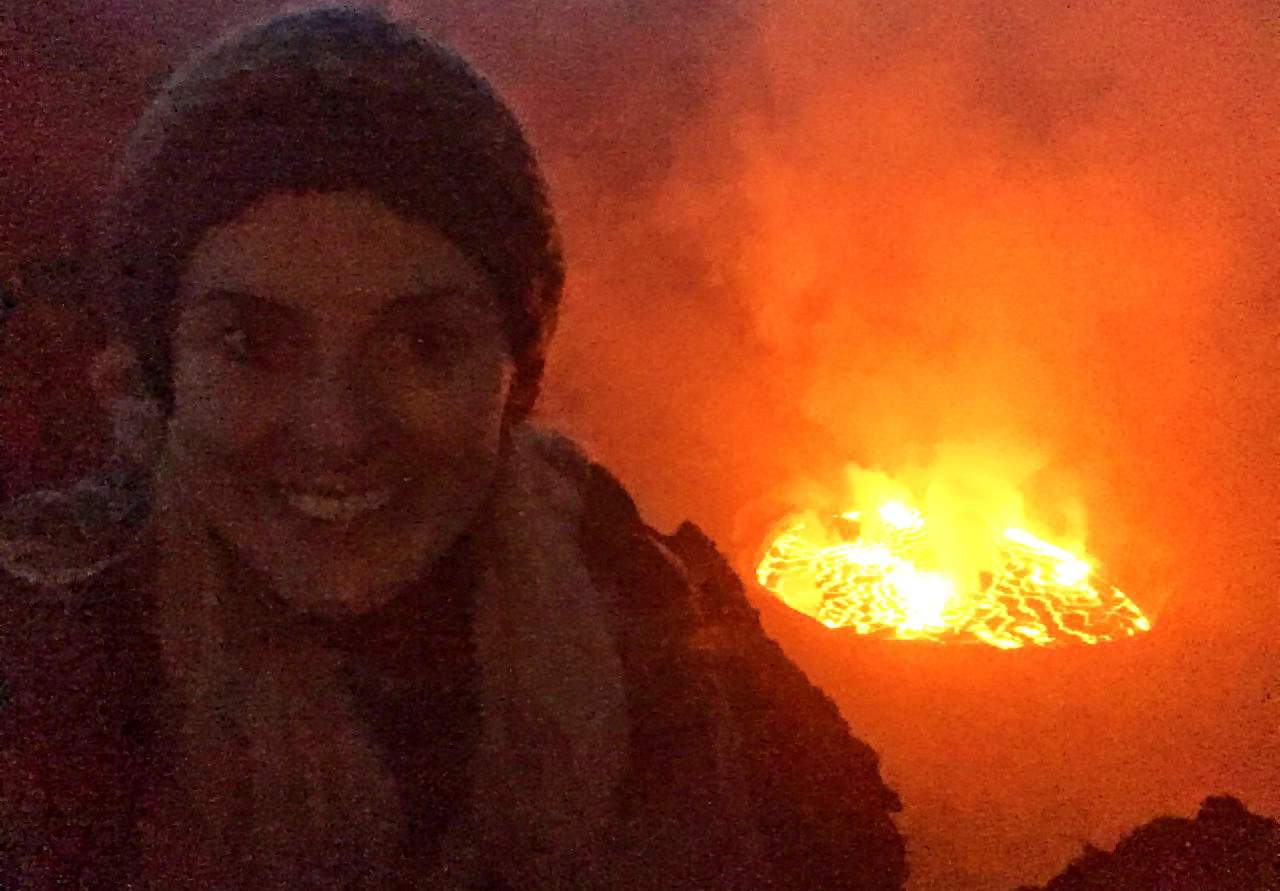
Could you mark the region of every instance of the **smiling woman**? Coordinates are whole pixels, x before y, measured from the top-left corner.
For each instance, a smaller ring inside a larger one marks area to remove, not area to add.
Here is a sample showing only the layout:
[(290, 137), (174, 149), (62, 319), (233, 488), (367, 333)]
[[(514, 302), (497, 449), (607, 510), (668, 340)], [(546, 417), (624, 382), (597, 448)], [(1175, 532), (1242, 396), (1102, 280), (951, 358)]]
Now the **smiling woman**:
[(452, 52), (375, 12), (336, 8), (291, 13), (228, 35), (173, 76), (135, 130), (102, 219), (102, 291), (115, 337), (94, 375), (121, 439), (108, 470), (67, 492), (37, 492), (0, 514), (0, 643), (7, 700), (0, 707), (0, 886), (207, 888), (901, 888), (904, 849), (889, 816), (898, 801), (880, 780), (875, 754), (851, 737), (842, 717), (765, 636), (736, 576), (693, 525), (667, 537), (648, 526), (619, 482), (566, 440), (529, 423), (564, 277), (558, 238), (534, 158), (516, 120), (486, 84)]

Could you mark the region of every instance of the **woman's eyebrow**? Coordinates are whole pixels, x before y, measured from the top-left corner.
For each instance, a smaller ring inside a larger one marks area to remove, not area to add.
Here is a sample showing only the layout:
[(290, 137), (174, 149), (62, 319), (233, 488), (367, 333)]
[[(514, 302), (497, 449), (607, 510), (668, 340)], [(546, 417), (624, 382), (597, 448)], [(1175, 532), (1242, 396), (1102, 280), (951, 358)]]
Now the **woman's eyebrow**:
[(482, 297), (463, 286), (442, 285), (420, 289), (398, 296), (383, 308), (381, 314), (388, 317), (417, 313), (455, 313), (459, 311), (465, 313), (474, 312), (482, 307)]
[(249, 292), (222, 288), (216, 288), (205, 292), (198, 300), (203, 306), (211, 306), (221, 303), (227, 303), (246, 315), (259, 315), (284, 321), (291, 325), (300, 325), (304, 322), (303, 314), (299, 309)]

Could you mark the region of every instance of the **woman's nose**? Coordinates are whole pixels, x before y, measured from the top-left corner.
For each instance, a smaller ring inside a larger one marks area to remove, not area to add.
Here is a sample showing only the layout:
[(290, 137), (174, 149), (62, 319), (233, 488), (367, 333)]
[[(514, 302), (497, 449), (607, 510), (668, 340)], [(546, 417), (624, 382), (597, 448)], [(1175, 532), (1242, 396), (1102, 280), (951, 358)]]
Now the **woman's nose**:
[(339, 462), (360, 456), (367, 446), (370, 437), (372, 412), (371, 395), (368, 388), (360, 385), (359, 377), (347, 368), (339, 366), (327, 368), (310, 376), (296, 395), (295, 434), (309, 453), (326, 455)]

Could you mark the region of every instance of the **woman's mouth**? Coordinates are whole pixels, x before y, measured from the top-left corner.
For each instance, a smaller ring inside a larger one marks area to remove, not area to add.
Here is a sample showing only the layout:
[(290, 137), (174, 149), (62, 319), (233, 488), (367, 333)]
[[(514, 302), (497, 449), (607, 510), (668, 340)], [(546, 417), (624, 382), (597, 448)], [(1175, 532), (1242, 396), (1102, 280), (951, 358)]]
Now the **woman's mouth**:
[(347, 523), (385, 507), (391, 500), (393, 492), (389, 487), (360, 493), (340, 496), (328, 494), (287, 489), (283, 490), (284, 500), (293, 510), (313, 520), (336, 524)]

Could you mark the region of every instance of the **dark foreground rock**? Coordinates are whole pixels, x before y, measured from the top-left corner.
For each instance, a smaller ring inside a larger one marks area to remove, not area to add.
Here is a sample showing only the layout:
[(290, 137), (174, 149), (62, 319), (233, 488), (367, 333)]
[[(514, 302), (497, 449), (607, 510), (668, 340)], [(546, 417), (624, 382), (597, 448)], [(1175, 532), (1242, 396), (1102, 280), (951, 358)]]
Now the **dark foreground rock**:
[(1122, 839), (1111, 853), (1090, 847), (1063, 872), (1040, 889), (1025, 886), (1017, 891), (1280, 891), (1280, 822), (1250, 813), (1239, 800), (1229, 796), (1207, 797), (1194, 819), (1163, 817), (1147, 823)]

